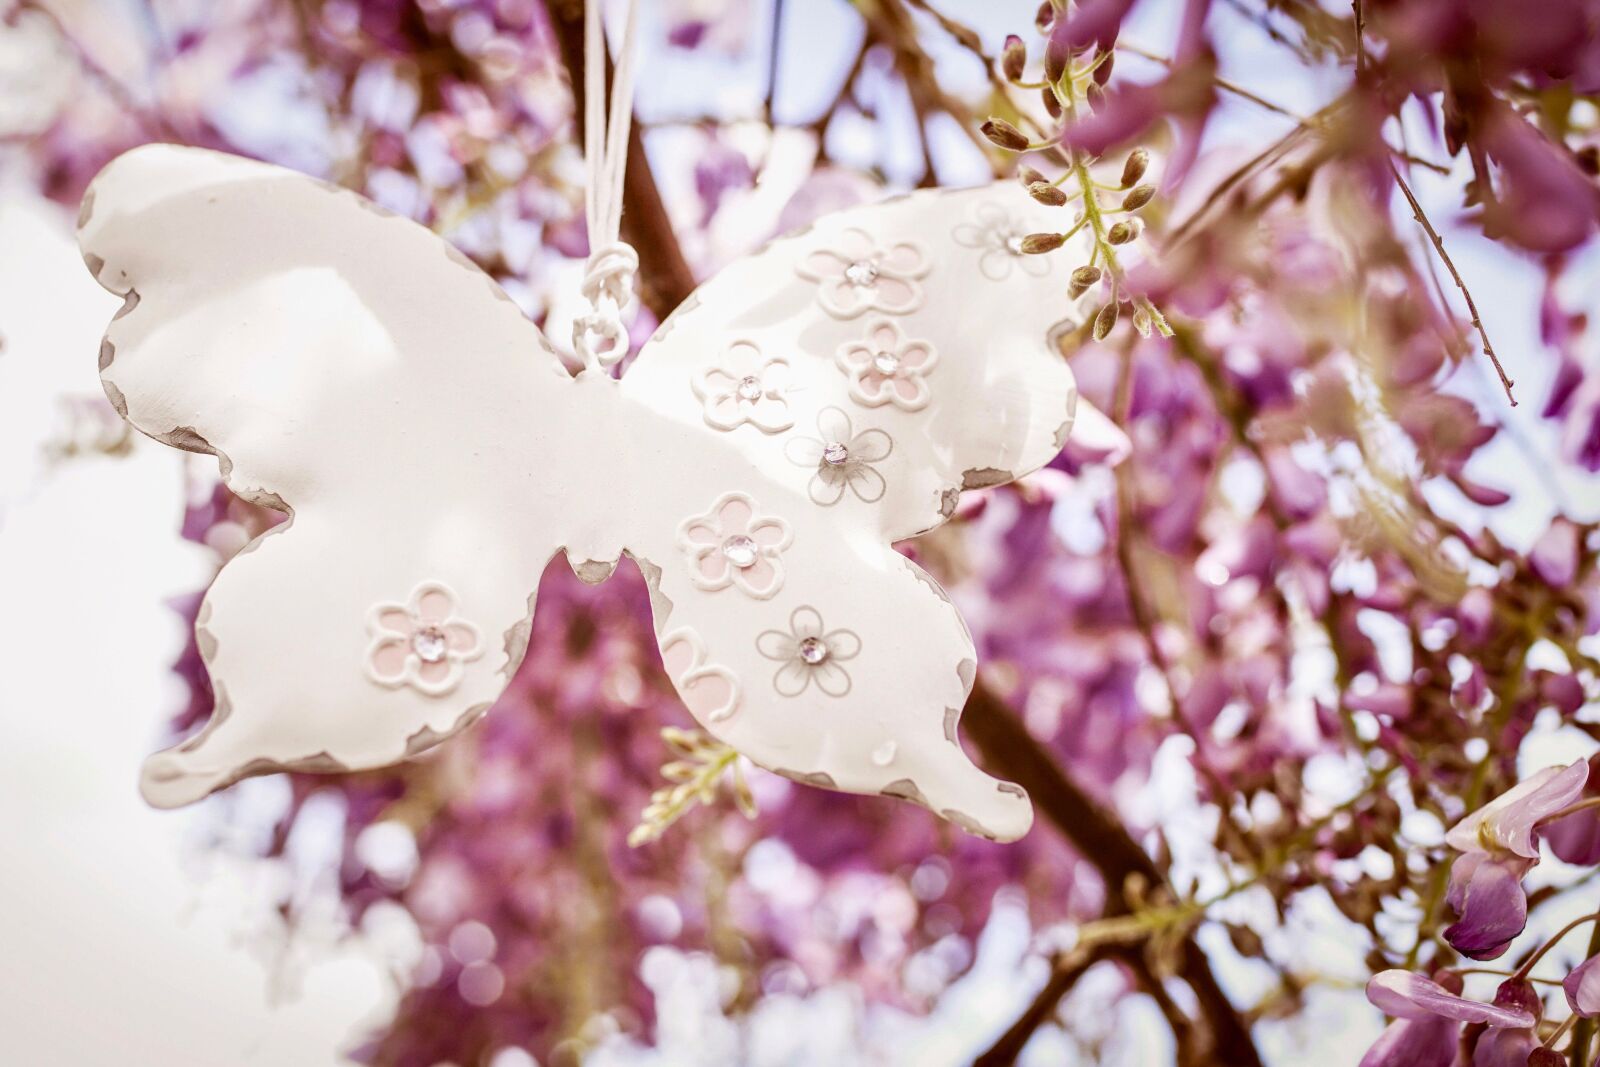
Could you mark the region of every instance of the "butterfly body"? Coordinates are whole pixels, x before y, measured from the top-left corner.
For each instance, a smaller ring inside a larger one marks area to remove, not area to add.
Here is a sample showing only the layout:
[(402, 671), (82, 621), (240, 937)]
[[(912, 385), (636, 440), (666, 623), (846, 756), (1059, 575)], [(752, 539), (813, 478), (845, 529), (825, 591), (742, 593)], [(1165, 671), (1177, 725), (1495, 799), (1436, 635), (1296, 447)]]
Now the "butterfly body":
[(178, 447), (217, 454), (230, 489), (291, 516), (224, 566), (202, 604), (196, 630), (219, 710), (204, 732), (147, 762), (142, 788), (154, 804), (185, 804), (248, 774), (287, 768), (331, 770), (382, 765), (422, 751), (469, 724), (495, 701), (524, 655), (539, 576), (560, 551), (586, 581), (603, 581), (627, 554), (649, 582), (664, 662), (687, 706), (709, 731), (768, 768), (814, 785), (914, 799), (976, 833), (1018, 837), (1032, 818), (1022, 790), (986, 777), (961, 752), (955, 723), (977, 670), (973, 642), (943, 589), (891, 546), (945, 521), (960, 490), (1001, 483), (1044, 464), (1065, 441), (1076, 398), (1069, 372), (1047, 343), (1050, 331), (1083, 311), (1062, 303), (1065, 275), (1051, 280), (1006, 242), (1038, 210), (1011, 188), (920, 195), (844, 214), (775, 242), (708, 281), (661, 328), (622, 378), (564, 372), (547, 341), (491, 279), (434, 235), (349, 193), (265, 164), (159, 145), (113, 161), (86, 197), (80, 236), (91, 271), (128, 303), (109, 329), (100, 362), (109, 397), (141, 431)]

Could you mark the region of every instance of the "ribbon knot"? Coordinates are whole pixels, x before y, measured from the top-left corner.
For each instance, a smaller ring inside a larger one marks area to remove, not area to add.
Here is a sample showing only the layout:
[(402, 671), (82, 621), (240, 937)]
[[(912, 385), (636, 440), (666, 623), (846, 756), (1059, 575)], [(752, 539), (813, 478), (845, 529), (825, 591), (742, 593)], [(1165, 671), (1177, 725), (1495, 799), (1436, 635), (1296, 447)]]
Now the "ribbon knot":
[(581, 292), (590, 310), (573, 321), (573, 348), (587, 366), (611, 366), (629, 352), (629, 335), (622, 314), (631, 301), (634, 279), (639, 264), (637, 253), (629, 244), (615, 241), (592, 251), (586, 263)]

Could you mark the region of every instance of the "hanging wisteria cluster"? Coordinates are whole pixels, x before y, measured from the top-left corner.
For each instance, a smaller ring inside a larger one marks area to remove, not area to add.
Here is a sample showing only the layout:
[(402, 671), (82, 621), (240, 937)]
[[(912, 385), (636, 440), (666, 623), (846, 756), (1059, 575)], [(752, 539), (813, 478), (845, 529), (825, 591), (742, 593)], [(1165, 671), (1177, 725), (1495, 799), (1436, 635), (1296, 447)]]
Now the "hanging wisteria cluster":
[[(650, 50), (679, 63), (762, 55), (777, 69), (749, 108), (642, 118), (628, 172), (624, 235), (641, 253), (640, 339), (720, 263), (823, 212), (976, 169), (1018, 177), (1015, 193), (1060, 209), (1056, 232), (1013, 235), (1026, 256), (1068, 256), (1067, 235), (1091, 233), (1089, 261), (1061, 263), (1062, 301), (1092, 291), (1096, 310), (1061, 346), (1092, 412), (1049, 470), (980, 496), (909, 551), (948, 586), (972, 626), (984, 666), (962, 729), (985, 769), (1027, 786), (1040, 815), (1030, 836), (1007, 847), (971, 839), (915, 808), (809, 790), (756, 770), (691, 729), (660, 666), (639, 575), (586, 587), (557, 562), (544, 577), (529, 655), (495, 712), (436, 757), (354, 777), (297, 776), (265, 849), (280, 853), (312, 798), (339, 802), (346, 848), (336, 878), (353, 924), (381, 901), (404, 905), (427, 946), (396, 1013), (359, 1051), (374, 1065), (484, 1064), (506, 1047), (572, 1063), (619, 1031), (649, 1041), (657, 1006), (639, 963), (653, 945), (706, 956), (723, 976), (720, 1010), (739, 1018), (767, 999), (849, 981), (870, 1001), (925, 1012), (966, 972), (998, 898), (1024, 905), (1047, 974), (1009, 1027), (973, 1038), (983, 1064), (1009, 1063), (1076, 998), (1147, 999), (1167, 1022), (1177, 1064), (1258, 1064), (1273, 1021), (1299, 1018), (1320, 988), (1355, 983), (1390, 1022), (1362, 1067), (1579, 1067), (1593, 1061), (1600, 1007), (1600, 764), (1585, 758), (1597, 746), (1600, 388), (1587, 321), (1600, 210), (1600, 2), (1365, 0), (1350, 7), (1269, 0), (1048, 0), (1033, 11), (926, 0), (876, 0), (833, 12), (861, 27), (821, 63), (798, 4), (679, 0), (657, 6), (639, 94), (649, 100)], [(12, 0), (6, 24), (56, 42), (76, 73), (0, 158), (67, 205), (116, 151), (162, 139), (257, 155), (326, 176), (432, 226), (489, 271), (541, 322), (586, 251), (574, 121), (582, 7), (573, 0), (239, 0), (214, 6), (155, 0), (144, 24), (112, 27), (75, 8)], [(1497, 297), (1453, 257), (1472, 246), (1474, 264), (1540, 275), (1543, 296), (1520, 335), (1492, 336), (1478, 311)], [(205, 484), (183, 528), (224, 560), (273, 518)], [(1362, 974), (1326, 975), (1285, 935), (1297, 917), (1326, 903), (1366, 958)], [(1255, 89), (1240, 54), (1298, 78), (1317, 103), (1305, 113)], [(830, 79), (816, 111), (773, 95), (795, 61)], [(174, 729), (195, 730), (212, 708), (197, 651), (177, 665), (192, 694)], [(1163, 817), (1175, 804), (1204, 829), (1177, 841)], [(1216, 134), (1222, 114), (1252, 118), (1253, 141)], [(374, 843), (399, 839), (412, 862), (378, 863)], [(794, 190), (751, 226), (763, 187)], [(1224, 970), (1271, 975), (1243, 995)], [(1088, 1058), (1101, 1038), (1063, 1030)], [(1529, 756), (1564, 737), (1563, 762)]]

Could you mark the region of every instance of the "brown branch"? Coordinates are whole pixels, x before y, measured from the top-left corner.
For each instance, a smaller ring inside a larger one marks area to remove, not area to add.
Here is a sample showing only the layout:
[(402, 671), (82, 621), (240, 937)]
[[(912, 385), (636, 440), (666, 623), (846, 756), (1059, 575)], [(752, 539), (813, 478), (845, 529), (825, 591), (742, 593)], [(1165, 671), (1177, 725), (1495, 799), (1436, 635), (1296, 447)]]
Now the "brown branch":
[(1106, 956), (1103, 951), (1074, 951), (1057, 961), (1046, 984), (1024, 1012), (990, 1048), (975, 1058), (971, 1067), (1005, 1067), (1015, 1062), (1034, 1033), (1054, 1014), (1055, 1008), (1087, 970)]
[[(1156, 887), (1165, 881), (1154, 861), (1135, 841), (1117, 817), (1081, 788), (1027, 729), (1015, 712), (981, 678), (968, 700), (961, 720), (965, 733), (983, 755), (987, 769), (1025, 787), (1043, 816), (1077, 851), (1098, 868), (1107, 885), (1107, 913), (1122, 913), (1128, 910), (1124, 888), (1130, 881)], [(1175, 972), (1194, 992), (1207, 1033), (1205, 1040), (1176, 1025), (1181, 1064), (1214, 1063), (1237, 1067), (1260, 1067), (1261, 1061), (1248, 1028), (1218, 984), (1204, 953), (1191, 937), (1183, 941)], [(1131, 947), (1122, 958), (1146, 989), (1161, 987), (1161, 980), (1141, 951)], [(1193, 1050), (1186, 1058), (1182, 1051), (1186, 1046)]]
[(1462, 276), (1445, 249), (1443, 240), (1431, 223), (1411, 189), (1391, 159), (1389, 167), (1412, 211), (1415, 219), (1429, 238), (1439, 258), (1448, 270), (1464, 299), (1471, 317), (1471, 323), (1481, 338), (1484, 353), (1493, 365), (1510, 403), (1514, 408), (1518, 403), (1512, 391), (1514, 382), (1509, 379), (1493, 348), (1482, 322), (1475, 302)]

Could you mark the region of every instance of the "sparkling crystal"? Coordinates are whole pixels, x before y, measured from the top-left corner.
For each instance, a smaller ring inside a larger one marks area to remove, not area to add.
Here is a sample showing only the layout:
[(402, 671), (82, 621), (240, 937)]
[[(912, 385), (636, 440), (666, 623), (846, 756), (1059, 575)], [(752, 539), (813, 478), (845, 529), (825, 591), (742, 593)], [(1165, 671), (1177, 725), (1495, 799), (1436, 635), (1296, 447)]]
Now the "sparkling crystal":
[(1004, 238), (1004, 246), (1009, 253), (1013, 255), (1021, 255), (1023, 239), (1021, 235), (1011, 234)]
[(434, 626), (428, 626), (418, 630), (412, 635), (411, 642), (412, 649), (424, 663), (437, 663), (445, 658), (447, 650), (447, 638), (442, 630)]
[(860, 287), (872, 286), (878, 278), (879, 270), (874, 262), (863, 260), (850, 263), (844, 271), (844, 279), (853, 286)]
[(826, 444), (822, 453), (822, 458), (827, 465), (837, 467), (846, 463), (849, 458), (848, 448), (843, 444), (835, 442)]
[(737, 384), (737, 396), (746, 401), (754, 401), (760, 398), (763, 391), (759, 379), (752, 375), (746, 375)]
[(829, 651), (824, 641), (817, 637), (806, 637), (799, 643), (799, 653), (802, 660), (807, 664), (813, 666), (819, 665), (828, 657)]
[(721, 553), (730, 563), (741, 569), (749, 568), (756, 562), (758, 554), (756, 542), (751, 538), (742, 534), (728, 537), (721, 544)]
[(878, 351), (873, 358), (873, 367), (881, 376), (893, 376), (900, 367), (900, 358), (897, 354), (886, 351)]

